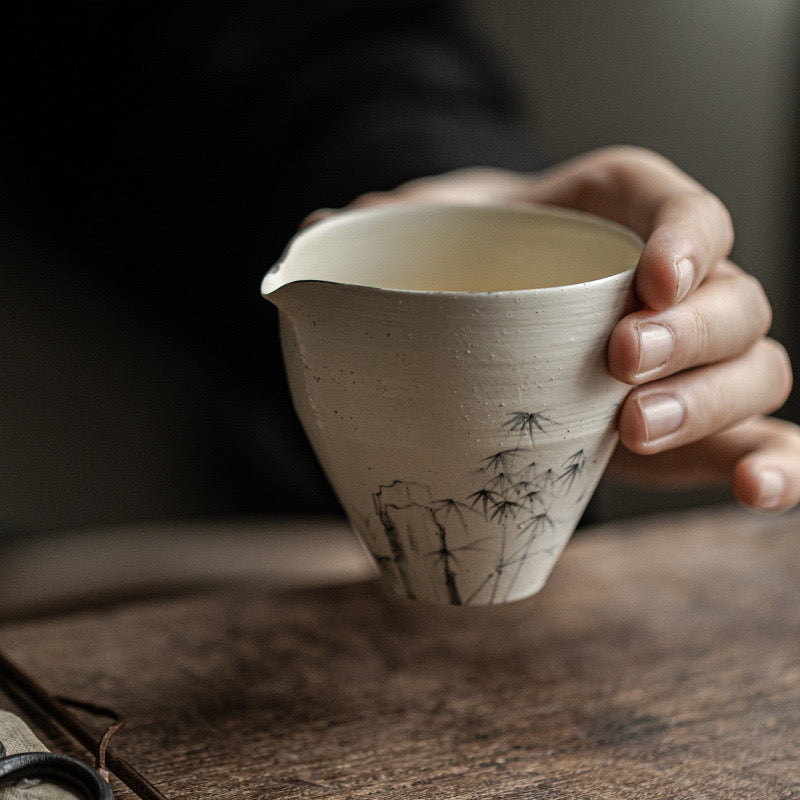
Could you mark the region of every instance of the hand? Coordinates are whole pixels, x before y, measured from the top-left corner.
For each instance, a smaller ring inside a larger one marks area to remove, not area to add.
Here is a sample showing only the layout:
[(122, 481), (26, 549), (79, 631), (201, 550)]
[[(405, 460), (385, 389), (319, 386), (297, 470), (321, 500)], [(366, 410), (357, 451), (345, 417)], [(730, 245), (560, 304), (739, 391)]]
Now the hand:
[[(616, 327), (609, 340), (608, 361), (611, 374), (634, 387), (619, 410), (620, 444), (611, 465), (621, 476), (660, 486), (693, 486), (725, 480), (744, 505), (764, 511), (786, 510), (800, 501), (800, 429), (792, 424), (765, 416), (783, 405), (791, 388), (791, 369), (784, 348), (765, 336), (771, 324), (771, 309), (759, 282), (726, 259), (734, 242), (730, 215), (719, 200), (666, 159), (640, 148), (618, 147), (593, 152), (538, 174), (526, 175), (491, 169), (470, 169), (412, 181), (390, 192), (363, 195), (352, 204), (357, 207), (392, 202), (455, 202), (544, 203), (578, 209), (609, 218), (636, 231), (646, 242), (636, 274), (635, 289), (644, 308), (627, 316)], [(307, 223), (327, 213), (318, 212)]]

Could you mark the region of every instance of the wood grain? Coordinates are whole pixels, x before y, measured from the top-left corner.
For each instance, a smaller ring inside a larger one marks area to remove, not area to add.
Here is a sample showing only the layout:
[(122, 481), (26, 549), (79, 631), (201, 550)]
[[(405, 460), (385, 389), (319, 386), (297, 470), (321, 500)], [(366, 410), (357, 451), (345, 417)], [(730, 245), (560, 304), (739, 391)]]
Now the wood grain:
[[(763, 518), (725, 509), (631, 522), (592, 530), (573, 539), (545, 589), (534, 598), (495, 609), (452, 609), (413, 604), (390, 597), (376, 582), (280, 591), (250, 585), (122, 604), (80, 613), (7, 623), (0, 628), (0, 647), (52, 691), (110, 705), (130, 719), (117, 741), (116, 749), (171, 798), (446, 798), (454, 800), (545, 798), (800, 799), (800, 517)], [(133, 796), (116, 786), (120, 798)]]

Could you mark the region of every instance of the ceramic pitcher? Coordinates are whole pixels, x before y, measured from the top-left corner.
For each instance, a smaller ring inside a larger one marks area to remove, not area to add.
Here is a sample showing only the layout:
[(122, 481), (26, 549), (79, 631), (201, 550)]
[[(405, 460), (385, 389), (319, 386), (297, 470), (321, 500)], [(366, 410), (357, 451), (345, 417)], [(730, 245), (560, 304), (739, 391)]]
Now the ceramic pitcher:
[(277, 306), (286, 371), (297, 414), (350, 521), (395, 589), (407, 597), (460, 605), (494, 604), (527, 597), (541, 588), (577, 524), (616, 444), (616, 413), (629, 388), (611, 377), (606, 366), (606, 342), (616, 322), (633, 307), (632, 276), (643, 244), (631, 231), (591, 216), (544, 207), (394, 205), (340, 213), (299, 234), (263, 280), (262, 294)]

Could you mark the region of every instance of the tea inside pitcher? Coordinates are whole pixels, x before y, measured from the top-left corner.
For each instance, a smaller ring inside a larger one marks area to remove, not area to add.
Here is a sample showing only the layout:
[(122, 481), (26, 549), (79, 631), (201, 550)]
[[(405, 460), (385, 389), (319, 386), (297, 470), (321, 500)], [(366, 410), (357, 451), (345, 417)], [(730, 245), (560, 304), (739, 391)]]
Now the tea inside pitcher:
[[(370, 210), (331, 219), (317, 229), (307, 230), (295, 241), (280, 266), (281, 284), (296, 281), (324, 281), (397, 290), (433, 292), (498, 292), (545, 288), (594, 281), (611, 275), (608, 264), (628, 264), (630, 257), (630, 233), (615, 235), (606, 222), (602, 229), (585, 217), (579, 226), (567, 211), (561, 219), (551, 216), (539, 219), (526, 214), (514, 215), (507, 209), (482, 209), (434, 207), (429, 217), (420, 214), (420, 208), (409, 206), (406, 214), (401, 207), (389, 216), (370, 214)], [(451, 216), (444, 225), (442, 216)]]

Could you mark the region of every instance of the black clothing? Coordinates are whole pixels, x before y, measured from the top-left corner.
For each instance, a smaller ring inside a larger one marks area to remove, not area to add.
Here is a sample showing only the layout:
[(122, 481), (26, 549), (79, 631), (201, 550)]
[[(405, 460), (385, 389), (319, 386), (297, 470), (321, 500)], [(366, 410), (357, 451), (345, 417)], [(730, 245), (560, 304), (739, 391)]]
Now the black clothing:
[[(528, 170), (538, 167), (513, 98), (495, 63), (448, 3), (441, 0), (301, 0), (290, 3), (222, 1), (109, 3), (68, 4), (41, 11), (36, 3), (11, 2), (1, 14), (8, 17), (0, 35), (3, 68), (2, 207), (17, 223), (53, 244), (86, 279), (125, 296), (151, 323), (187, 337), (229, 395), (269, 409), (266, 424), (278, 426), (303, 448), (283, 382), (274, 311), (258, 294), (259, 281), (307, 212), (322, 206), (340, 206), (365, 191), (391, 188), (404, 180), (465, 166), (486, 165)], [(236, 502), (255, 511), (309, 509), (307, 497), (292, 496), (275, 477), (276, 464), (231, 465), (241, 495)], [(234, 437), (220, 444), (234, 459)]]

